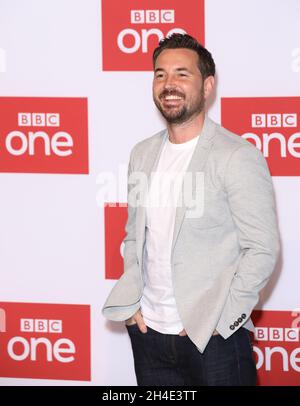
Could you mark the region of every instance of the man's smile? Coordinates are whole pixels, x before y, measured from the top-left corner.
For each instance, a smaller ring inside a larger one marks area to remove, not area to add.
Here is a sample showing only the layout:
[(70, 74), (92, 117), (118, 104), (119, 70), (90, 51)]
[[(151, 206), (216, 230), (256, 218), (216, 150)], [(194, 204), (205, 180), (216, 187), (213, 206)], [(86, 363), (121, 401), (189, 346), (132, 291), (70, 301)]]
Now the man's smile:
[(163, 94), (160, 98), (161, 102), (163, 106), (168, 108), (171, 107), (175, 107), (179, 106), (184, 98), (182, 95), (174, 94)]

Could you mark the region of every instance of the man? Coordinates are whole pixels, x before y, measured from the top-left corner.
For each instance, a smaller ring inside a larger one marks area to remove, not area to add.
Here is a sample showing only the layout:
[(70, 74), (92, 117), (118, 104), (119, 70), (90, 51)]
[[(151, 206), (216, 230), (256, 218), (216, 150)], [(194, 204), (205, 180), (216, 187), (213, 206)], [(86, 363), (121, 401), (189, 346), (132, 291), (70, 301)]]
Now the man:
[[(215, 123), (206, 116), (204, 106), (214, 87), (215, 64), (210, 53), (189, 35), (174, 34), (160, 42), (153, 55), (154, 70), (153, 91), (154, 102), (166, 121), (167, 129), (138, 143), (131, 152), (128, 176), (128, 220), (126, 226), (124, 261), (124, 274), (113, 289), (104, 306), (103, 313), (108, 319), (118, 321), (125, 320), (131, 341), (138, 385), (256, 385), (256, 369), (253, 357), (250, 331), (254, 329), (250, 316), (259, 298), (259, 292), (266, 284), (274, 268), (279, 250), (279, 243), (272, 181), (265, 161), (260, 151), (247, 141), (231, 133)], [(139, 189), (140, 193), (133, 193), (139, 177), (143, 187)]]

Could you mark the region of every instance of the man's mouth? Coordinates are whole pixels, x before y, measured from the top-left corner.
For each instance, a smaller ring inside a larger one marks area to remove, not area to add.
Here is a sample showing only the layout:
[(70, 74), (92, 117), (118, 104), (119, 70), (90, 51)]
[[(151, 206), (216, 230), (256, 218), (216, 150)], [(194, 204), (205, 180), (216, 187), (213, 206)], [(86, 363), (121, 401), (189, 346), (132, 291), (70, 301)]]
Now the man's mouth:
[(163, 97), (163, 99), (168, 101), (169, 100), (181, 100), (182, 98), (181, 96), (175, 95), (167, 95)]
[(181, 102), (184, 98), (183, 95), (175, 94), (162, 94), (160, 98), (161, 101), (163, 106), (168, 108), (173, 107), (177, 107)]

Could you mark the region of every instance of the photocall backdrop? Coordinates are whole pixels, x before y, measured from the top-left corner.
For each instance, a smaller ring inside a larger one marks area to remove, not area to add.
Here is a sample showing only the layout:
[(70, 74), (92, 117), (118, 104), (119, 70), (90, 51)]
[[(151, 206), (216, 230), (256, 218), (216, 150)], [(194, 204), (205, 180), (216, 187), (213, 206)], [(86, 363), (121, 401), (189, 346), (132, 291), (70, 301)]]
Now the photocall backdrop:
[(256, 145), (267, 159), (274, 180), (282, 247), (280, 261), (253, 314), (256, 327), (254, 348), (260, 385), (300, 385), (299, 299), (300, 193), (300, 2), (296, 0), (85, 0), (0, 0), (0, 280), (0, 385), (136, 385), (129, 339), (123, 324), (107, 322), (100, 313), (104, 300), (123, 271), (122, 244), (126, 219), (126, 176), (130, 150), (139, 141), (162, 129), (164, 125), (152, 102), (152, 51), (160, 38), (175, 31), (191, 33), (212, 52), (217, 68), (217, 90), (208, 112), (213, 119)]

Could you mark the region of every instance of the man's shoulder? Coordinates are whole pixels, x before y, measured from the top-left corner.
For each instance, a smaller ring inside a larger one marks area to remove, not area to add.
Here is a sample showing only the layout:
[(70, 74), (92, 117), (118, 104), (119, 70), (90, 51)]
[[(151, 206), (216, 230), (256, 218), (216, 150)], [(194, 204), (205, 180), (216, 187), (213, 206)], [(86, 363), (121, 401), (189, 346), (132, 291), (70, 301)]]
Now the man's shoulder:
[(245, 147), (249, 147), (250, 149), (255, 148), (250, 142), (246, 140), (241, 136), (232, 132), (227, 129), (216, 123), (215, 124), (216, 132), (216, 136), (214, 140), (215, 145), (220, 148), (225, 148), (231, 150), (235, 150), (236, 148)]
[[(221, 160), (225, 159), (235, 151), (241, 149), (248, 153), (252, 155), (260, 154), (260, 151), (251, 143), (239, 135), (235, 134), (209, 118), (208, 118), (208, 127), (211, 135), (213, 132), (213, 150), (216, 155), (220, 156)], [(167, 133), (167, 129), (163, 129), (153, 135), (143, 139), (134, 145), (131, 151), (131, 155), (137, 156), (141, 156), (150, 152), (152, 148), (154, 148), (162, 142)]]
[(214, 150), (215, 153), (224, 157), (224, 158), (229, 155), (233, 155), (231, 154), (240, 149), (245, 154), (255, 155), (259, 155), (262, 153), (254, 145), (245, 139), (240, 135), (234, 133), (216, 123), (215, 124)]

